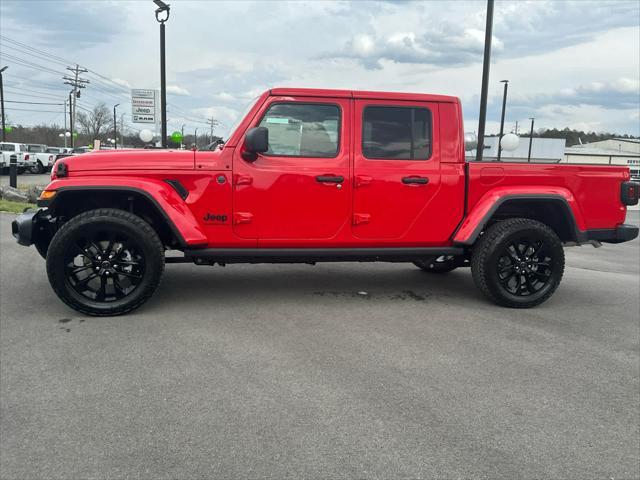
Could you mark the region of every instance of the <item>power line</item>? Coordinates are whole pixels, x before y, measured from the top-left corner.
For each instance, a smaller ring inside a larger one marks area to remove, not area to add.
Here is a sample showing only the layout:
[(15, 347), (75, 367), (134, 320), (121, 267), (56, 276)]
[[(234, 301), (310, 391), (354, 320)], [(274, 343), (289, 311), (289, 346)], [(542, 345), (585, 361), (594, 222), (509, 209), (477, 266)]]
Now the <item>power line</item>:
[(47, 113), (57, 113), (59, 114), (63, 112), (61, 112), (53, 110), (36, 110), (19, 108), (9, 107), (10, 108), (5, 108), (5, 110), (18, 111), (32, 112)]
[(57, 105), (61, 106), (65, 104), (58, 103), (42, 102), (37, 102), (19, 101), (5, 100), (5, 103), (14, 103), (23, 104), (42, 105)]

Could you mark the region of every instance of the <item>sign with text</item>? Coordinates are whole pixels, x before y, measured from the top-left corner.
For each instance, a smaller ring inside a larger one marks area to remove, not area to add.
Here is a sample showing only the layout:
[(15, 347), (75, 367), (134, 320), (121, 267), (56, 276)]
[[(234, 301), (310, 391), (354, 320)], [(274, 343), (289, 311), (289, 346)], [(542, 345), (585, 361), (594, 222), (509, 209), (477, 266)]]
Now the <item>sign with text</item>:
[(159, 93), (157, 90), (143, 89), (131, 89), (132, 111), (132, 119), (133, 123), (137, 123), (156, 124), (158, 117), (157, 111), (159, 106)]

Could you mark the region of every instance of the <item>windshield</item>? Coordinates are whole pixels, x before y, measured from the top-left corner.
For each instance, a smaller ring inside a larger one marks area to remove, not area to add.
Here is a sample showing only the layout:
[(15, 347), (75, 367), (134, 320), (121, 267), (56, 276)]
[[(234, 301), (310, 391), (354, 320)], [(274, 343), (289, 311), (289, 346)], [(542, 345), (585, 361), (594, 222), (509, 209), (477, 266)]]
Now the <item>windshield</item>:
[(36, 152), (41, 153), (45, 151), (44, 147), (40, 145), (28, 145), (28, 151), (31, 152)]
[(247, 115), (251, 110), (260, 97), (261, 96), (257, 96), (250, 101), (245, 107), (234, 123), (229, 130), (227, 135), (224, 141), (226, 142), (233, 134), (238, 127), (241, 122)]

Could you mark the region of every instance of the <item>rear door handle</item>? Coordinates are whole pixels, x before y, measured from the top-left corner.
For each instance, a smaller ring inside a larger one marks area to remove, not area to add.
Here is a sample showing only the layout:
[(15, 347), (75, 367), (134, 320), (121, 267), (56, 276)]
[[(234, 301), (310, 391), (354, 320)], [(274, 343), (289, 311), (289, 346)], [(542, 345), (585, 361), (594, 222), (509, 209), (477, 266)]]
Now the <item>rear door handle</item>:
[(402, 179), (402, 183), (405, 184), (422, 184), (420, 185), (428, 184), (429, 180), (428, 178), (424, 177), (403, 177)]
[(344, 177), (342, 176), (320, 175), (315, 177), (317, 182), (326, 183), (341, 183), (344, 181)]

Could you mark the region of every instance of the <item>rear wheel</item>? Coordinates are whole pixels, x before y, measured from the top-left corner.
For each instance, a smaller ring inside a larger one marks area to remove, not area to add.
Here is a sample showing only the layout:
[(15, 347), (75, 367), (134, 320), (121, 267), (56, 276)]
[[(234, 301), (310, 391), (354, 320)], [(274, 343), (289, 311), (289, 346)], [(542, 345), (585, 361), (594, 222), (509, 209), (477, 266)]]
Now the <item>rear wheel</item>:
[(47, 253), (47, 270), (50, 284), (62, 301), (79, 312), (96, 316), (109, 316), (123, 314), (138, 308), (152, 295), (159, 283), (164, 267), (164, 249), (156, 233), (149, 224), (136, 215), (117, 209), (97, 209), (80, 214), (63, 225), (53, 238)]
[(436, 256), (414, 262), (415, 265), (424, 271), (430, 273), (447, 273), (454, 270), (460, 265), (459, 260), (455, 256), (447, 255), (442, 255), (440, 256)]
[(34, 173), (39, 174), (43, 173), (45, 170), (43, 164), (39, 161), (38, 160), (36, 166), (32, 169)]
[(563, 248), (560, 240), (554, 231), (546, 225), (538, 221), (522, 218), (517, 218), (499, 222), (490, 227), (482, 236), (474, 247), (471, 264), (473, 278), (475, 283), (485, 296), (500, 305), (515, 308), (527, 308), (539, 305), (551, 297), (559, 285), (563, 275), (565, 262)]

